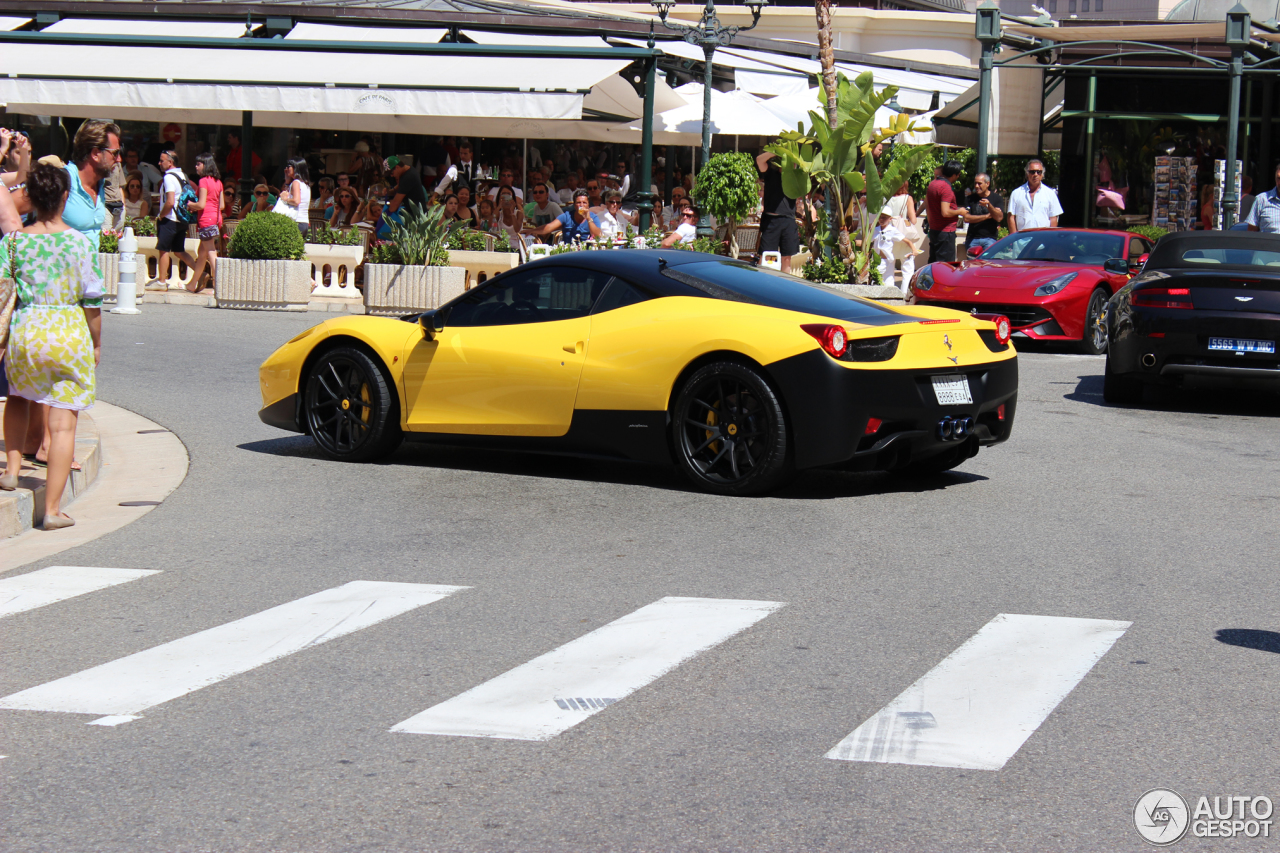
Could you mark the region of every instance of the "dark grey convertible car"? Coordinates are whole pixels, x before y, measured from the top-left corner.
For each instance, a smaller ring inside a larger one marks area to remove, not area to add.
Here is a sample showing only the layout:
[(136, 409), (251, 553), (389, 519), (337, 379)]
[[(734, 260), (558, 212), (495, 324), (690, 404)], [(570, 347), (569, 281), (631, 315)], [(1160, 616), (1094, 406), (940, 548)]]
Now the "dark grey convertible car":
[(1161, 238), (1140, 273), (1112, 297), (1105, 313), (1109, 339), (1103, 397), (1111, 403), (1137, 403), (1146, 384), (1179, 384), (1192, 381), (1260, 386), (1280, 390), (1280, 366), (1275, 345), (1280, 336), (1280, 235), (1233, 231), (1172, 233)]

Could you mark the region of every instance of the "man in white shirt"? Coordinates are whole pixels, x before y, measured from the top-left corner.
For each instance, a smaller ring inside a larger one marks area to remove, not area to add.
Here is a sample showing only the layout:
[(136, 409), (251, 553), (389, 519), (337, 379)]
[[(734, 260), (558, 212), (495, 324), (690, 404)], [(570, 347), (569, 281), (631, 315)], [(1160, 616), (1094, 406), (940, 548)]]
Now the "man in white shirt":
[(1009, 233), (1034, 228), (1054, 228), (1058, 226), (1058, 219), (1063, 211), (1056, 193), (1053, 188), (1043, 184), (1044, 166), (1042, 161), (1033, 158), (1026, 166), (1027, 182), (1013, 191), (1010, 196), (1007, 217)]
[(692, 244), (696, 238), (698, 215), (692, 207), (685, 207), (681, 214), (680, 224), (662, 240), (662, 248), (673, 248), (677, 243), (686, 244)]
[(678, 186), (672, 189), (672, 203), (662, 209), (662, 227), (666, 230), (674, 230), (676, 226), (680, 224), (680, 213), (687, 204), (688, 198), (686, 190)]
[(602, 232), (607, 238), (612, 239), (616, 236), (625, 236), (627, 226), (635, 227), (638, 219), (622, 211), (622, 194), (616, 190), (610, 190), (606, 192), (604, 210), (597, 214)]
[(148, 289), (168, 289), (171, 260), (169, 255), (176, 254), (191, 270), (197, 267), (195, 259), (185, 249), (187, 225), (178, 218), (176, 204), (188, 179), (176, 163), (176, 155), (173, 149), (162, 151), (159, 157), (160, 166), (163, 171), (161, 190), (161, 209), (157, 217), (157, 241), (158, 259), (157, 280), (147, 285)]
[(518, 201), (523, 202), (524, 198), (523, 191), (519, 188), (514, 187), (512, 183), (516, 174), (511, 169), (505, 169), (499, 173), (499, 183), (489, 190), (488, 197), (495, 200), (501, 188), (506, 187), (512, 189)]
[(551, 201), (549, 189), (545, 182), (538, 182), (532, 186), (531, 190), (534, 201), (524, 206), (526, 219), (536, 227), (541, 227), (555, 220), (562, 215), (563, 210), (557, 202)]

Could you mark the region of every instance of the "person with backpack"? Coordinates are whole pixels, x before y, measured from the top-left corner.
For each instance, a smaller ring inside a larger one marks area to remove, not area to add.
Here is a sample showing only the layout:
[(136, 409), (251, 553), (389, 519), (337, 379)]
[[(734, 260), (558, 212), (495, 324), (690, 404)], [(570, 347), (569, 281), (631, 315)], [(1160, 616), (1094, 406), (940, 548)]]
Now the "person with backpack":
[(162, 200), (160, 213), (157, 217), (157, 239), (158, 261), (157, 279), (147, 285), (147, 289), (164, 290), (168, 288), (171, 259), (170, 255), (175, 254), (193, 270), (196, 266), (196, 259), (185, 251), (185, 239), (189, 225), (197, 220), (198, 213), (189, 209), (187, 202), (198, 202), (200, 198), (177, 163), (175, 150), (168, 148), (159, 155), (160, 166), (164, 173), (161, 189)]

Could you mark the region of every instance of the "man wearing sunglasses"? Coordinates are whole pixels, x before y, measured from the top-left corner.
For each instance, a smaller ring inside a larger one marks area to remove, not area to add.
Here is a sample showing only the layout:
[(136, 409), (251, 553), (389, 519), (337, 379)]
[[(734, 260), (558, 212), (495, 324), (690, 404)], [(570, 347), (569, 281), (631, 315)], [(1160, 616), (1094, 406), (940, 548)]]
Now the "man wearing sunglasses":
[(1009, 232), (1013, 233), (1020, 230), (1057, 227), (1059, 217), (1063, 211), (1055, 190), (1043, 183), (1044, 163), (1037, 159), (1032, 159), (1026, 166), (1027, 182), (1013, 191), (1010, 196), (1007, 219)]
[(558, 218), (563, 214), (563, 210), (559, 204), (551, 199), (549, 188), (545, 182), (540, 181), (534, 184), (531, 190), (534, 201), (524, 206), (526, 220), (539, 228)]
[(680, 222), (673, 231), (664, 238), (661, 244), (662, 248), (673, 248), (677, 243), (684, 244), (691, 244), (696, 238), (697, 224), (698, 220), (696, 209), (686, 206), (681, 213)]
[(66, 166), (70, 181), (70, 189), (62, 217), (66, 225), (97, 240), (98, 234), (106, 222), (106, 179), (117, 167), (122, 154), (119, 128), (116, 124), (103, 120), (91, 119), (82, 123), (75, 136), (71, 163)]

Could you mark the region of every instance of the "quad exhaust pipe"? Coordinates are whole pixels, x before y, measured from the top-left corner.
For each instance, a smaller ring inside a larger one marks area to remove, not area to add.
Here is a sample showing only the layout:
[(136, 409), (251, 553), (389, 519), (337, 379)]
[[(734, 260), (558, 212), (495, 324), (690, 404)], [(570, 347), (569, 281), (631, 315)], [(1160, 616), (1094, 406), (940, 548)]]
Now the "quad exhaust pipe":
[(972, 417), (954, 417), (946, 416), (939, 421), (936, 432), (939, 439), (943, 441), (963, 441), (972, 433), (975, 422)]
[(1157, 359), (1155, 354), (1151, 353), (1146, 353), (1141, 358), (1141, 362), (1144, 367), (1151, 368), (1155, 366)]

